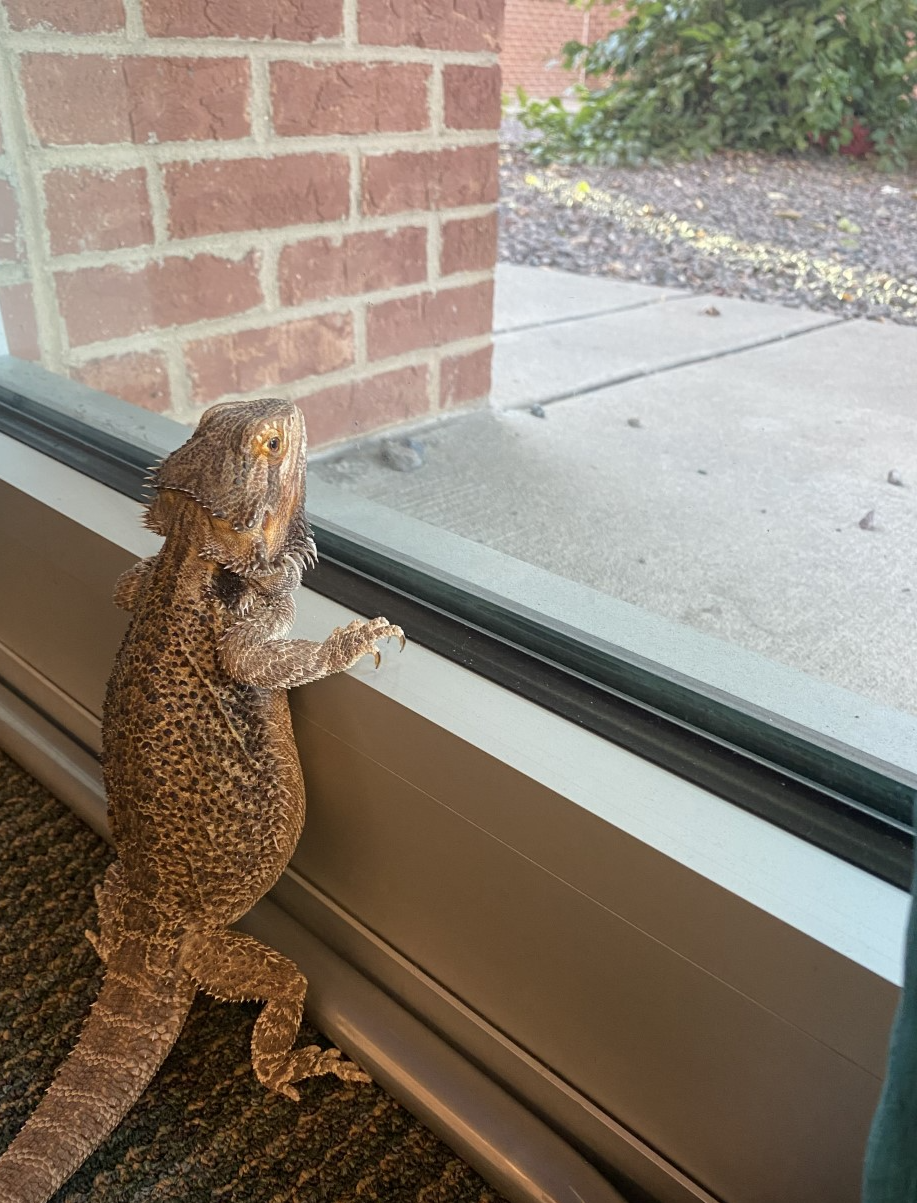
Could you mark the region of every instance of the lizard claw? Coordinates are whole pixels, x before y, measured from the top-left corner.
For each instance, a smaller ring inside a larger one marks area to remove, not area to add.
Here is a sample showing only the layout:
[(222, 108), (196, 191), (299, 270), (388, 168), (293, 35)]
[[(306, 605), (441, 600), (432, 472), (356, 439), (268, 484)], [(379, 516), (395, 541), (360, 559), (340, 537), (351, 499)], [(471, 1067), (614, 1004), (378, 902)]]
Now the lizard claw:
[(354, 620), (345, 628), (335, 628), (327, 642), (335, 646), (335, 653), (338, 658), (336, 667), (347, 668), (353, 666), (363, 655), (372, 654), (376, 670), (380, 667), (382, 656), (375, 643), (397, 637), (403, 649), (405, 642), (405, 637), (400, 627), (389, 623), (387, 619), (380, 616), (368, 621)]
[(315, 1076), (331, 1074), (344, 1081), (371, 1083), (373, 1078), (354, 1062), (343, 1058), (341, 1050), (334, 1048), (323, 1050), (314, 1044), (303, 1049), (295, 1050), (271, 1064), (255, 1065), (256, 1074), (264, 1085), (294, 1101), (299, 1101), (300, 1093), (293, 1084)]
[(364, 630), (368, 641), (374, 658), (376, 668), (379, 668), (381, 661), (381, 653), (374, 645), (376, 641), (384, 639), (388, 643), (393, 638), (399, 639), (402, 647), (404, 646), (405, 638), (401, 628), (388, 622), (386, 618), (380, 616), (366, 623)]

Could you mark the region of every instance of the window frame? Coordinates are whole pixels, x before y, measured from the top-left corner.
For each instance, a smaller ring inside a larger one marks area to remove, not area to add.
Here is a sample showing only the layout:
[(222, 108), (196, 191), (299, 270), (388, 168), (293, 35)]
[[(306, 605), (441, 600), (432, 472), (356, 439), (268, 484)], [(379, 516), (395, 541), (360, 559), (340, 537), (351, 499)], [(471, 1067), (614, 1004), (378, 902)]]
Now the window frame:
[[(311, 514), (320, 553), (319, 566), (308, 573), (307, 585), (316, 592), (368, 613), (382, 613), (408, 631), (415, 641), (747, 811), (900, 888), (908, 889), (915, 844), (910, 822), (917, 790), (917, 774), (818, 735), (744, 700), (702, 684), (662, 665), (543, 617), (534, 610), (393, 551), (328, 518)], [(133, 499), (144, 500), (148, 467), (187, 436), (181, 425), (94, 392), (34, 365), (0, 359), (0, 430)]]

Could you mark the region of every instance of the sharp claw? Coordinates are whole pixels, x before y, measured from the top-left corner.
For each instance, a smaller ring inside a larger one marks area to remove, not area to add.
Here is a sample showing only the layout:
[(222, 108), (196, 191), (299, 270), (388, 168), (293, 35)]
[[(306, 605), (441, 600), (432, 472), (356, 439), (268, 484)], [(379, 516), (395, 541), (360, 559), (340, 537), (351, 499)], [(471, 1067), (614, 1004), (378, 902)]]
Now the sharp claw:
[(399, 651), (402, 653), (406, 644), (406, 636), (402, 633), (399, 637), (400, 643), (400, 647)]
[(356, 1084), (362, 1083), (365, 1084), (372, 1084), (373, 1080), (369, 1074), (364, 1071), (357, 1068), (356, 1071), (353, 1070), (337, 1075), (345, 1081)]
[(380, 665), (381, 661), (381, 654), (378, 650), (374, 648), (373, 652), (375, 664), (375, 668), (378, 669)]

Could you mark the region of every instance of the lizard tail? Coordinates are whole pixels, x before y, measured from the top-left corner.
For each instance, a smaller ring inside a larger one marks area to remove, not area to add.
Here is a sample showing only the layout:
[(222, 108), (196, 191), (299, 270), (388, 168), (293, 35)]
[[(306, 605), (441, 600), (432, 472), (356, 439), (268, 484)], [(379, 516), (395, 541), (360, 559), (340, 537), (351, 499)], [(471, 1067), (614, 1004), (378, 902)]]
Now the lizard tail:
[(103, 985), (76, 1046), (58, 1071), (41, 1102), (0, 1159), (0, 1200), (4, 1203), (44, 1203), (119, 1124), (157, 1072), (180, 1033), (195, 993), (193, 982), (177, 968), (155, 976), (116, 952), (108, 962)]

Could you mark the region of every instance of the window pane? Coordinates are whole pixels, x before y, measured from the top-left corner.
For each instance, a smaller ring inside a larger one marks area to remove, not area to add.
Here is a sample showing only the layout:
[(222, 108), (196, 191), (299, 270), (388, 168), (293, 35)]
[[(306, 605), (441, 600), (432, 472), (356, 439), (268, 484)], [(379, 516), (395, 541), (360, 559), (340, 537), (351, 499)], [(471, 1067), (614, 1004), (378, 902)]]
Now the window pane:
[[(732, 152), (666, 166), (563, 166), (528, 148), (516, 118), (500, 119), (500, 80), (538, 90), (576, 81), (523, 62), (512, 22), (499, 58), (500, 0), (470, 10), (329, 1), (302, 11), (277, 2), (218, 14), (196, 0), (167, 5), (148, 0), (140, 6), (15, 4), (1, 53), (16, 84), (0, 114), (0, 312), (8, 352), (104, 394), (191, 425), (211, 402), (271, 395), (297, 401), (308, 419), (312, 463), (310, 505), (321, 527), (350, 532), (512, 616), (578, 643), (577, 673), (618, 660), (608, 689), (658, 678), (658, 692), (638, 699), (728, 742), (740, 739), (729, 712), (774, 731), (783, 747), (806, 744), (896, 782), (900, 815), (917, 779), (917, 689), (912, 662), (917, 466), (912, 445), (917, 313), (913, 172), (814, 148), (792, 156)], [(604, 35), (618, 20), (569, 11), (585, 31), (553, 30), (557, 40)], [(75, 409), (102, 415), (85, 394)]]

